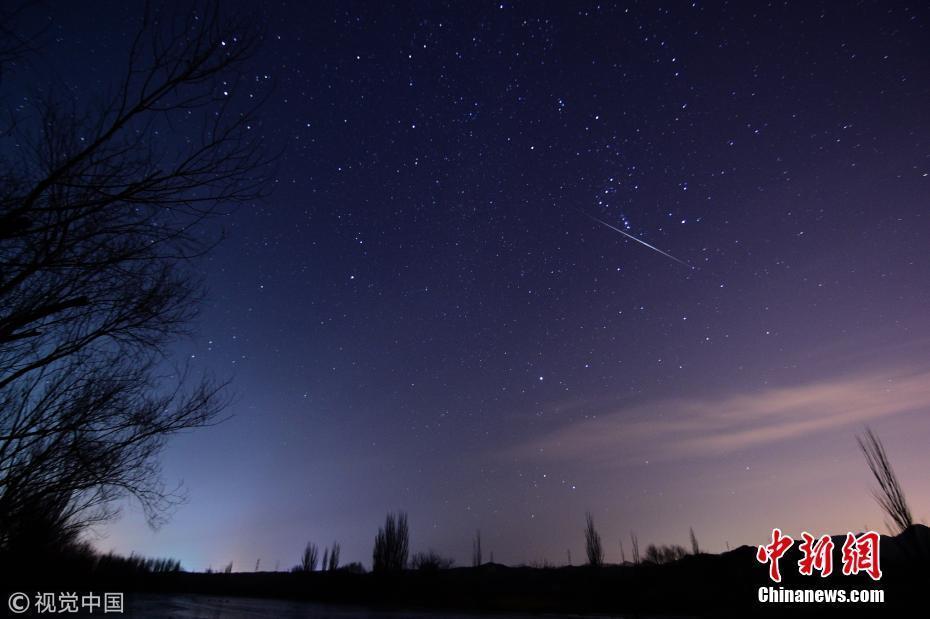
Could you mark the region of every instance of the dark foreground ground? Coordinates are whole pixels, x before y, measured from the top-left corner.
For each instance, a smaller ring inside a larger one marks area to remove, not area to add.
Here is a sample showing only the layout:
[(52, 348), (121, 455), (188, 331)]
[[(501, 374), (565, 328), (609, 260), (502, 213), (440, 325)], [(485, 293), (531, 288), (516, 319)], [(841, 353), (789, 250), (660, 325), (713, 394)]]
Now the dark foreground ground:
[[(146, 594), (137, 594), (132, 601), (131, 612), (135, 619), (360, 619), (430, 619), (436, 617), (443, 619), (542, 619), (546, 616), (535, 614), (494, 614), (453, 611), (417, 610), (372, 609), (347, 605), (328, 605), (312, 602), (263, 598), (249, 598), (226, 596)], [(587, 616), (583, 619), (610, 619)]]
[[(401, 609), (445, 616), (458, 612), (494, 614), (511, 613), (539, 613), (560, 616), (582, 614), (624, 616), (897, 616), (925, 607), (930, 583), (930, 528), (917, 524), (897, 537), (882, 537), (881, 545), (882, 580), (875, 582), (865, 575), (845, 576), (840, 572), (843, 537), (834, 538), (834, 574), (827, 578), (799, 575), (797, 543), (781, 560), (783, 579), (779, 586), (768, 579), (768, 568), (755, 560), (755, 548), (742, 547), (720, 555), (692, 555), (665, 565), (542, 568), (510, 567), (496, 564), (436, 571), (412, 571), (389, 575), (352, 573), (343, 571), (302, 574), (273, 572), (218, 574), (191, 573), (70, 575), (53, 578), (44, 575), (38, 584), (8, 568), (3, 587), (6, 591), (64, 590), (127, 591), (127, 607), (139, 609), (138, 602), (150, 601), (148, 617), (156, 604), (191, 596), (203, 601), (205, 596), (227, 606), (244, 603), (242, 598), (313, 602), (319, 605), (364, 607), (381, 612)], [(884, 589), (884, 604), (763, 604), (758, 601), (759, 588), (770, 586), (798, 589)], [(236, 617), (227, 613), (184, 614), (179, 611), (172, 616)], [(314, 619), (320, 616), (308, 613), (281, 615)]]

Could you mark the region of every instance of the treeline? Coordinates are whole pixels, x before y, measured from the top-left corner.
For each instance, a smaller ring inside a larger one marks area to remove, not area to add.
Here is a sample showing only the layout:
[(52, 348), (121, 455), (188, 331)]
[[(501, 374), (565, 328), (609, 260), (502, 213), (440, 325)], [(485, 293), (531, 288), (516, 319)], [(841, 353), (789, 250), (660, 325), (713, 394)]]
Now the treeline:
[(101, 553), (85, 542), (70, 542), (56, 548), (43, 550), (27, 557), (20, 556), (18, 561), (0, 563), (0, 581), (10, 584), (43, 584), (62, 583), (74, 586), (98, 583), (128, 583), (137, 582), (154, 575), (179, 574), (183, 572), (181, 562), (176, 558), (147, 557), (135, 554), (127, 556), (111, 552)]
[[(431, 549), (410, 554), (410, 536), (407, 516), (405, 512), (387, 514), (384, 525), (380, 527), (375, 537), (372, 553), (372, 573), (398, 573), (406, 570), (431, 571), (455, 568), (455, 560)], [(630, 533), (633, 554), (631, 563), (627, 561), (622, 539), (620, 543), (620, 564), (633, 564), (646, 563), (661, 564), (673, 562), (690, 554), (696, 555), (702, 552), (692, 527), (689, 531), (691, 551), (680, 545), (648, 545), (644, 554), (640, 555), (638, 538), (634, 532)], [(329, 548), (324, 548), (321, 561), (319, 548), (312, 542), (307, 542), (296, 566), (291, 568), (291, 573), (304, 573), (341, 570), (364, 574), (365, 568), (359, 563), (352, 563), (343, 567), (339, 566), (340, 546), (337, 542)], [(595, 526), (592, 513), (588, 512), (585, 516), (584, 536), (587, 566), (596, 567), (606, 565), (601, 537)], [(479, 567), (484, 564), (481, 533), (478, 529), (472, 541), (472, 567)], [(530, 567), (548, 568), (556, 567), (548, 562), (536, 563)], [(566, 554), (571, 565), (571, 550)]]
[[(372, 555), (372, 572), (377, 573), (394, 573), (403, 571), (409, 568), (424, 571), (447, 569), (454, 566), (454, 560), (443, 556), (431, 549), (424, 552), (417, 552), (410, 556), (409, 539), (409, 529), (406, 512), (396, 514), (388, 513), (384, 526), (380, 528), (375, 539)], [(343, 567), (339, 566), (340, 546), (337, 542), (329, 548), (324, 548), (321, 562), (318, 547), (312, 542), (307, 542), (298, 562), (290, 571), (294, 573), (307, 573), (317, 571), (334, 571), (338, 570), (364, 574), (366, 568), (360, 563), (351, 563)], [(480, 559), (480, 539), (478, 553)]]

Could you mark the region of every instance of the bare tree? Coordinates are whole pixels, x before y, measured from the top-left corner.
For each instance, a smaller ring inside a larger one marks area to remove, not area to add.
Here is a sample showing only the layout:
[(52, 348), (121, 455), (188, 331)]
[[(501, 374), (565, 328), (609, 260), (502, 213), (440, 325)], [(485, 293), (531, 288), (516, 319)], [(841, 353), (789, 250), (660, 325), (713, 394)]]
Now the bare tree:
[(399, 512), (396, 516), (390, 512), (387, 516), (384, 527), (378, 530), (373, 551), (373, 572), (399, 572), (406, 568), (409, 550), (409, 535), (406, 512)]
[(878, 485), (873, 491), (874, 498), (890, 520), (886, 523), (889, 528), (902, 532), (909, 528), (914, 522), (902, 488), (880, 440), (868, 426), (864, 437), (857, 436), (857, 442), (865, 457), (870, 470)]
[(588, 565), (597, 567), (602, 565), (604, 555), (600, 536), (595, 527), (592, 514), (589, 512), (586, 513), (585, 541), (585, 546)]
[(690, 539), (692, 554), (696, 555), (701, 553), (699, 544), (692, 526), (689, 529)]
[(625, 564), (626, 563), (626, 559), (624, 547), (622, 539), (622, 537), (619, 541), (619, 548), (620, 552), (621, 564)]
[(146, 11), (128, 54), (128, 65), (107, 99), (80, 107), (65, 88), (49, 93), (0, 140), (0, 280), (0, 554), (8, 549), (18, 524), (40, 504), (52, 509), (61, 526), (73, 532), (116, 515), (116, 500), (135, 496), (152, 526), (160, 524), (182, 496), (162, 482), (158, 458), (168, 438), (179, 431), (213, 424), (224, 405), (220, 384), (206, 377), (194, 380), (183, 367), (171, 372), (165, 363), (167, 350), (194, 316), (203, 291), (191, 262), (212, 246), (201, 225), (233, 202), (256, 199), (265, 188), (264, 163), (253, 103), (241, 104), (235, 92), (239, 68), (253, 53), (258, 39), (246, 20), (221, 18), (214, 6), (174, 15)]
[(482, 558), (481, 535), (480, 528), (476, 533), (475, 537), (473, 541), (472, 564), (473, 567), (479, 567), (483, 562)]
[(0, 85), (8, 67), (16, 67), (22, 64), (35, 54), (38, 48), (40, 38), (48, 29), (48, 25), (26, 31), (20, 22), (25, 21), (22, 15), (39, 3), (22, 0), (17, 6), (5, 7), (0, 7)]
[(633, 531), (630, 532), (632, 551), (632, 559), (634, 564), (639, 564), (641, 559), (639, 549), (638, 538)]

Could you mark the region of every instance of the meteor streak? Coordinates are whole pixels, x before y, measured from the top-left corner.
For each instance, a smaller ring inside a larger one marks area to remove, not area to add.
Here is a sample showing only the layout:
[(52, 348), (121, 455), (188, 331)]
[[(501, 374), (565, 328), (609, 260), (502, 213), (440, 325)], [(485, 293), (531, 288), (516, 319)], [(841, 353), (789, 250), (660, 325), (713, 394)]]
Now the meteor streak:
[(693, 270), (697, 268), (688, 263), (675, 257), (668, 253), (648, 243), (637, 237), (602, 220), (586, 213), (582, 213), (592, 220), (617, 232), (634, 241), (676, 262)]

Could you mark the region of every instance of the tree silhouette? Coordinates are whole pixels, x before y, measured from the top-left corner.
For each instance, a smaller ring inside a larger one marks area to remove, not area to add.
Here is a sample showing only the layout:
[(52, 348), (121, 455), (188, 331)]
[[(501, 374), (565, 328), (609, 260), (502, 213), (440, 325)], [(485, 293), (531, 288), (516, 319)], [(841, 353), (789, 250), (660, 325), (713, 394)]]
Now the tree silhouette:
[(696, 555), (701, 553), (699, 544), (693, 529), (693, 527), (689, 527), (689, 532), (692, 554)]
[(632, 559), (634, 564), (639, 564), (641, 560), (639, 548), (638, 538), (633, 531), (630, 532), (632, 551)]
[(387, 516), (384, 527), (379, 529), (375, 542), (373, 552), (373, 572), (398, 572), (406, 569), (409, 549), (409, 535), (406, 512), (399, 512), (396, 516), (390, 512)]
[(331, 550), (330, 550), (328, 563), (326, 565), (326, 569), (329, 571), (334, 571), (339, 568), (340, 552), (340, 545), (334, 542)]
[[(256, 103), (243, 107), (232, 93), (241, 64), (252, 55), (258, 40), (247, 20), (221, 18), (215, 6), (176, 14), (147, 11), (128, 51), (128, 65), (108, 99), (80, 106), (66, 87), (53, 87), (0, 136), (0, 327), (0, 554), (7, 552), (21, 525), (41, 504), (64, 531), (78, 531), (117, 514), (116, 501), (130, 495), (138, 499), (151, 526), (159, 525), (182, 496), (161, 480), (159, 458), (167, 438), (179, 431), (214, 424), (223, 408), (222, 384), (205, 376), (195, 380), (184, 367), (171, 370), (165, 365), (167, 349), (195, 315), (203, 290), (191, 262), (211, 247), (200, 226), (233, 202), (255, 199), (263, 193), (265, 158), (255, 126)], [(24, 48), (16, 43), (1, 45), (0, 63)], [(6, 23), (0, 36), (17, 29)]]
[(299, 564), (295, 567), (294, 571), (301, 572), (311, 572), (316, 570), (318, 559), (318, 549), (316, 545), (309, 541), (306, 545), (301, 557)]
[(592, 514), (589, 512), (586, 513), (585, 541), (585, 546), (588, 565), (597, 567), (603, 564), (604, 555), (600, 536), (595, 527)]
[(472, 567), (478, 567), (483, 564), (481, 540), (481, 533), (479, 528), (476, 532), (473, 542), (472, 557)]
[(902, 488), (880, 440), (868, 426), (864, 437), (857, 436), (857, 442), (878, 485), (873, 491), (873, 496), (890, 520), (888, 524), (889, 528), (902, 532), (910, 527), (914, 522)]

